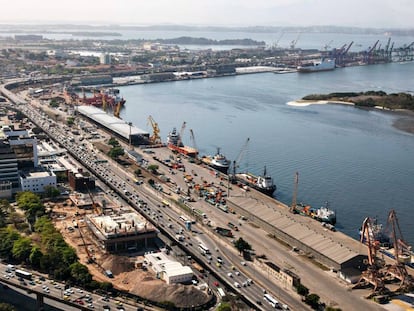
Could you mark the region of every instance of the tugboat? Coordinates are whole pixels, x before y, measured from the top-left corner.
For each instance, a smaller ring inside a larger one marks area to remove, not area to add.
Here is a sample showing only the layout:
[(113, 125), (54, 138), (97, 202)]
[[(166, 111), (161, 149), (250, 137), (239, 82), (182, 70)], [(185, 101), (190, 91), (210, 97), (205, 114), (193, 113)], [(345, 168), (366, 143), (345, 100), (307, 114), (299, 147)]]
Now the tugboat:
[(225, 174), (227, 174), (231, 162), (220, 152), (220, 148), (217, 148), (217, 152), (213, 157), (209, 156), (203, 156), (201, 159), (202, 162), (221, 172)]
[(248, 186), (265, 194), (272, 197), (276, 189), (276, 185), (275, 185), (271, 176), (267, 175), (266, 168), (267, 167), (264, 167), (264, 171), (262, 175), (257, 176), (250, 173), (243, 173), (235, 174), (236, 180), (242, 183), (247, 186)]

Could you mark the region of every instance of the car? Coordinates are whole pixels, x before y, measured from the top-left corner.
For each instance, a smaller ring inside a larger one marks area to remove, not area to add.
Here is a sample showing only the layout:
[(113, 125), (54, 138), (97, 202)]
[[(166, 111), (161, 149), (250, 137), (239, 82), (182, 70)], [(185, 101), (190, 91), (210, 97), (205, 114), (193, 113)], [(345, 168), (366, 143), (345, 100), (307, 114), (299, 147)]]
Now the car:
[(220, 284), (216, 281), (214, 281), (213, 284), (214, 286), (218, 287), (219, 285)]
[(228, 273), (228, 275), (227, 273), (228, 277), (232, 278), (232, 276), (233, 278), (232, 273)]
[(234, 282), (234, 286), (237, 288), (240, 288), (241, 287), (239, 283), (238, 282)]
[(242, 266), (246, 266), (247, 265), (246, 262), (242, 261), (241, 264)]
[(258, 305), (262, 305), (262, 302), (259, 300), (257, 300), (256, 303)]
[(235, 271), (236, 276), (239, 276), (240, 274), (240, 272), (239, 271)]

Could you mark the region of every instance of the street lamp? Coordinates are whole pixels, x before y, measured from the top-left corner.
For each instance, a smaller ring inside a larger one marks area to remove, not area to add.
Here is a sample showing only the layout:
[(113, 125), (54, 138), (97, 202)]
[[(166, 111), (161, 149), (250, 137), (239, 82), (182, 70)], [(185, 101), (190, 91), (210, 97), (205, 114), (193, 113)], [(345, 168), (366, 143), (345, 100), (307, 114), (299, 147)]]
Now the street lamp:
[(128, 122), (129, 128), (129, 147), (130, 151), (132, 149), (131, 146), (131, 134), (132, 126), (132, 122)]

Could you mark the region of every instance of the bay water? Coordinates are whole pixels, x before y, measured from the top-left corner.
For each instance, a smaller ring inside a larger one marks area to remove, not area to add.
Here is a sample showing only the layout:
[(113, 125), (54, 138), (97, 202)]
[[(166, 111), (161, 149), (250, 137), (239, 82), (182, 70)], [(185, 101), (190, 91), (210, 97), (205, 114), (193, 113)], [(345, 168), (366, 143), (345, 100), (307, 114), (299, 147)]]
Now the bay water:
[[(414, 244), (414, 232), (412, 210), (414, 206), (414, 135), (396, 129), (392, 124), (399, 116), (393, 113), (373, 109), (369, 110), (338, 104), (298, 106), (288, 104), (309, 94), (320, 93), (378, 90), (388, 92), (413, 92), (412, 78), (414, 71), (414, 62), (343, 68), (332, 71), (309, 74), (290, 73), (286, 74), (264, 73), (217, 78), (126, 86), (119, 89), (127, 101), (120, 117), (149, 132), (153, 132), (147, 120), (150, 114), (160, 127), (163, 142), (174, 126), (179, 131), (183, 122), (187, 122), (182, 141), (187, 145), (193, 145), (189, 130), (194, 131), (195, 143), (201, 155), (214, 154), (218, 146), (230, 160), (235, 160), (244, 148), (239, 170), (248, 170), (257, 174), (262, 173), (265, 166), (277, 185), (276, 198), (289, 205), (292, 201), (295, 171), (299, 173), (298, 200), (319, 208), (327, 201), (337, 214), (337, 229), (357, 239), (358, 231), (365, 217), (377, 217), (379, 222), (385, 225), (389, 211), (395, 208), (405, 240)], [(251, 139), (245, 149), (247, 137)]]

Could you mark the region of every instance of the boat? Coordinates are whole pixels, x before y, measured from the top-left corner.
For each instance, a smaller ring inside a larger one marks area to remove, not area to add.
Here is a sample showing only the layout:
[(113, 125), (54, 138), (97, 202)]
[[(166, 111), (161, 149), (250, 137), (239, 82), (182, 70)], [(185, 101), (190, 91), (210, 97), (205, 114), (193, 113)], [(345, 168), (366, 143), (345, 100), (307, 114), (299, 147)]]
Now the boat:
[(195, 158), (198, 154), (198, 150), (194, 148), (188, 146), (184, 146), (184, 145), (181, 140), (180, 134), (177, 132), (176, 128), (172, 128), (174, 129), (168, 134), (167, 139), (167, 147), (171, 150), (187, 156)]
[(334, 225), (336, 224), (336, 215), (335, 211), (329, 208), (328, 201), (325, 206), (318, 208), (313, 208), (309, 205), (308, 205), (301, 203), (297, 204), (296, 209), (293, 211), (295, 212), (305, 216), (308, 216), (323, 223), (329, 224), (333, 226)]
[(105, 109), (109, 107), (113, 109), (118, 106), (122, 106), (127, 102), (124, 98), (120, 96), (120, 92), (119, 89), (113, 88), (109, 88), (103, 89), (99, 91), (95, 90), (92, 91), (92, 96), (88, 97), (84, 91), (82, 96), (80, 96), (71, 88), (69, 87), (64, 89), (64, 95), (68, 103), (75, 103), (78, 105), (90, 105), (98, 107), (101, 107)]
[(227, 174), (231, 162), (220, 152), (220, 148), (217, 148), (217, 153), (213, 156), (203, 156), (201, 159), (202, 162), (219, 171), (225, 174)]
[(322, 59), (318, 61), (314, 61), (302, 64), (297, 67), (297, 71), (299, 72), (306, 73), (316, 72), (334, 70), (335, 68), (335, 59), (330, 59), (322, 58)]
[[(369, 235), (370, 239), (370, 241), (373, 241), (378, 242), (380, 247), (383, 247), (388, 248), (392, 245), (391, 240), (389, 233), (384, 228), (382, 224), (378, 223), (377, 219), (376, 218), (372, 218), (370, 222), (370, 226), (368, 228)], [(359, 236), (361, 240), (362, 231), (362, 228), (360, 228), (359, 231)], [(363, 241), (365, 244), (367, 241), (365, 237), (364, 236)]]
[(235, 174), (236, 181), (238, 181), (245, 185), (261, 192), (269, 196), (272, 196), (276, 189), (276, 185), (275, 185), (271, 176), (267, 175), (266, 168), (267, 167), (264, 167), (264, 171), (262, 175), (257, 176), (251, 173), (241, 173)]

